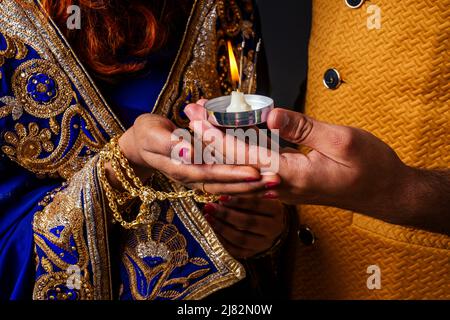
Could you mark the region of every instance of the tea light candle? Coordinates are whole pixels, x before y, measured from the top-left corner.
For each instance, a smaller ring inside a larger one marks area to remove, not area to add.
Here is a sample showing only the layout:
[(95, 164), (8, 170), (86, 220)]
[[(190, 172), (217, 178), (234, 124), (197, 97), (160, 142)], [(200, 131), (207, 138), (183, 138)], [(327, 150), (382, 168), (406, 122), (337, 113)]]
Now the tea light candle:
[[(238, 89), (231, 92), (231, 101), (230, 105), (226, 109), (227, 112), (240, 112), (251, 111), (252, 107), (249, 105), (245, 99), (244, 93)], [(231, 75), (232, 81), (235, 87), (241, 88), (241, 74), (238, 68), (232, 45), (230, 41), (226, 44), (228, 45), (228, 49), (230, 68)], [(241, 69), (242, 67), (242, 59), (245, 42), (243, 42), (241, 49), (242, 49), (241, 56)]]
[(243, 51), (245, 46), (245, 42), (242, 43), (241, 49), (241, 53), (240, 70), (239, 70), (230, 40), (227, 44), (228, 48), (231, 80), (234, 89), (231, 93), (231, 95), (219, 97), (210, 100), (204, 105), (208, 115), (208, 120), (214, 125), (221, 127), (233, 128), (246, 127), (258, 125), (266, 122), (269, 114), (274, 107), (274, 102), (271, 98), (259, 95), (250, 94), (253, 89), (254, 79), (256, 75), (256, 67), (258, 54), (261, 46), (261, 39), (256, 47), (252, 68), (249, 81), (249, 85), (247, 89), (248, 94), (244, 94), (242, 86), (243, 66)]
[(240, 112), (251, 111), (252, 107), (248, 104), (243, 93), (239, 91), (233, 91), (231, 95), (231, 102), (229, 106), (227, 107), (226, 111), (229, 112)]

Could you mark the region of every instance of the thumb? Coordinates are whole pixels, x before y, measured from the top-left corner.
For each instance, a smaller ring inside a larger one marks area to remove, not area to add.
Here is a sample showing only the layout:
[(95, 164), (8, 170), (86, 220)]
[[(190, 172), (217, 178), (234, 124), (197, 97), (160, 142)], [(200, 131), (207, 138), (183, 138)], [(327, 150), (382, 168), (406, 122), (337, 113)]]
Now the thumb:
[(354, 147), (356, 135), (355, 130), (349, 127), (334, 125), (319, 121), (309, 117), (301, 113), (283, 109), (275, 108), (269, 115), (267, 122), (269, 129), (273, 130), (278, 129), (280, 137), (290, 142), (300, 145), (304, 145), (326, 155), (343, 157), (341, 156), (348, 154), (348, 150), (350, 146)]

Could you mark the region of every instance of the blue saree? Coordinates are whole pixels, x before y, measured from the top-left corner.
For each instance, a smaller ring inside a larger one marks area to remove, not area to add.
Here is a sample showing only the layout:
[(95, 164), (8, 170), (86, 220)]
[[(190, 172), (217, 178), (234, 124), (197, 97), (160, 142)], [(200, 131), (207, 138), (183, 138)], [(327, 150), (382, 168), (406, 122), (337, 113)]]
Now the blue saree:
[[(141, 113), (152, 112), (168, 117), (179, 126), (187, 125), (182, 109), (186, 104), (202, 97), (209, 98), (228, 93), (231, 89), (226, 62), (226, 42), (240, 43), (242, 34), (252, 43), (254, 39), (251, 2), (195, 0), (178, 48), (162, 52), (149, 58), (152, 71), (134, 79), (120, 82), (99, 90), (57, 28), (43, 11), (38, 0), (2, 0), (0, 6), (0, 299), (45, 299), (49, 300), (102, 299), (135, 299), (140, 300), (201, 299), (246, 277), (244, 267), (226, 252), (204, 219), (196, 203), (189, 199), (154, 203), (151, 209), (158, 217), (156, 222), (126, 231), (112, 224), (97, 173), (97, 154), (111, 137), (122, 133)], [(180, 186), (159, 173), (153, 187), (166, 191), (183, 190)], [(253, 50), (246, 52), (245, 72), (250, 72)], [(227, 6), (231, 6), (236, 15), (230, 18)], [(130, 207), (126, 214), (133, 216), (135, 208)]]

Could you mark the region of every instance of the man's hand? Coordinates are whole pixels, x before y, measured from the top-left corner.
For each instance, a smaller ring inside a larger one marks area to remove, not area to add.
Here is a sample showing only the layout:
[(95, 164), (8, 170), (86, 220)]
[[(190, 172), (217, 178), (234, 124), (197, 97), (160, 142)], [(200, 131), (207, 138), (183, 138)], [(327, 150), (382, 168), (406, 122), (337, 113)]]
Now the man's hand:
[[(369, 132), (355, 128), (329, 124), (312, 119), (302, 114), (282, 109), (274, 109), (269, 116), (267, 124), (270, 130), (278, 129), (281, 137), (295, 144), (308, 147), (312, 150), (305, 154), (295, 150), (282, 150), (280, 154), (280, 168), (278, 174), (281, 178), (281, 184), (258, 195), (265, 198), (278, 199), (289, 204), (310, 204), (331, 206), (366, 214), (391, 223), (414, 226), (449, 234), (450, 180), (447, 172), (434, 172), (415, 169), (404, 164), (389, 146)], [(191, 105), (188, 112), (191, 119), (201, 119), (201, 105)]]
[(280, 153), (280, 173), (284, 183), (277, 192), (281, 199), (288, 203), (316, 203), (350, 209), (360, 212), (377, 211), (384, 211), (392, 206), (393, 197), (398, 196), (404, 188), (405, 183), (410, 174), (410, 168), (403, 163), (389, 146), (368, 132), (355, 128), (329, 124), (312, 119), (302, 114), (281, 109), (275, 109), (269, 116), (267, 125), (271, 130), (278, 129), (281, 137), (290, 142), (308, 147), (312, 150), (306, 154), (289, 151)]
[(306, 146), (313, 150), (306, 154), (285, 152), (280, 155), (280, 175), (284, 183), (277, 192), (281, 200), (290, 203), (304, 203), (333, 206), (366, 214), (393, 223), (420, 227), (448, 234), (450, 217), (450, 179), (448, 173), (424, 171), (409, 167), (401, 161), (392, 148), (370, 133), (361, 129), (324, 123), (295, 112), (276, 108), (269, 116), (268, 125), (270, 129), (278, 129), (281, 137), (293, 143)]

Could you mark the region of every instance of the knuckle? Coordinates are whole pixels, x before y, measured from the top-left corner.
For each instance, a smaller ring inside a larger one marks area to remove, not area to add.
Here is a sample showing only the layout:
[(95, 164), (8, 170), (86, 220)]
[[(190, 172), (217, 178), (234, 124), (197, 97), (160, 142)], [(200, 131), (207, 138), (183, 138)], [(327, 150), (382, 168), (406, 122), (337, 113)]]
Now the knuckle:
[(135, 126), (143, 126), (148, 127), (149, 122), (155, 122), (163, 126), (172, 126), (172, 121), (167, 118), (160, 115), (159, 115), (147, 113), (141, 115), (137, 117), (134, 123)]
[(138, 116), (135, 120), (133, 126), (138, 127), (144, 123), (145, 123), (148, 117), (148, 115), (146, 114), (145, 114)]
[(291, 129), (292, 135), (291, 133), (292, 140), (296, 143), (300, 144), (306, 140), (309, 136), (313, 128), (313, 123), (308, 117), (301, 115), (300, 115), (295, 124)]
[(155, 115), (147, 114), (142, 114), (136, 118), (134, 122), (134, 126), (140, 127), (139, 126), (145, 125), (149, 122), (147, 121), (152, 121)]
[(332, 133), (331, 137), (331, 141), (332, 145), (338, 148), (343, 152), (346, 153), (350, 153), (355, 149), (356, 145), (356, 137), (357, 135), (355, 131), (351, 128), (347, 127), (344, 127)]
[(191, 182), (187, 180), (186, 176), (180, 171), (176, 170), (173, 170), (169, 171), (169, 176), (173, 179), (180, 182), (187, 183), (191, 183)]

